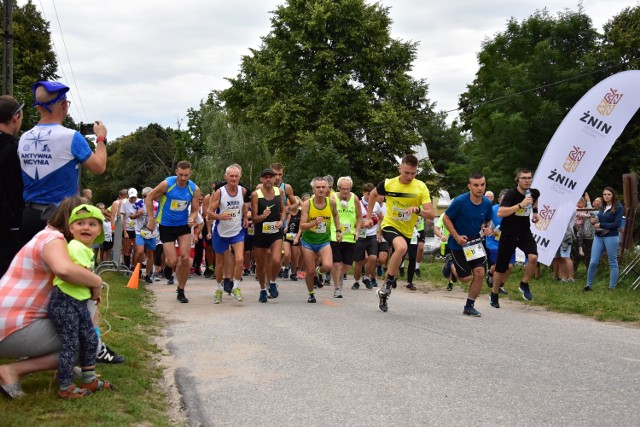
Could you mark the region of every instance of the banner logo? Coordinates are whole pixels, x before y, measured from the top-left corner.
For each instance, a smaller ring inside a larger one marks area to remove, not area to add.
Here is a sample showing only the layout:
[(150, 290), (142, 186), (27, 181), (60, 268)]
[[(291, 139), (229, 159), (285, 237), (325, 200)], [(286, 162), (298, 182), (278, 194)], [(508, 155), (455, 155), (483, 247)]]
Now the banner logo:
[(547, 230), (556, 212), (556, 209), (552, 209), (549, 205), (543, 205), (543, 207), (539, 213), (539, 221), (534, 224), (537, 229), (541, 231)]
[(563, 165), (564, 170), (571, 173), (576, 171), (581, 161), (586, 153), (586, 151), (580, 149), (580, 147), (573, 146), (573, 147), (566, 159)]
[(619, 94), (616, 89), (610, 88), (610, 92), (606, 93), (599, 105), (598, 104), (597, 110), (600, 114), (605, 115), (610, 115), (620, 101), (624, 94)]

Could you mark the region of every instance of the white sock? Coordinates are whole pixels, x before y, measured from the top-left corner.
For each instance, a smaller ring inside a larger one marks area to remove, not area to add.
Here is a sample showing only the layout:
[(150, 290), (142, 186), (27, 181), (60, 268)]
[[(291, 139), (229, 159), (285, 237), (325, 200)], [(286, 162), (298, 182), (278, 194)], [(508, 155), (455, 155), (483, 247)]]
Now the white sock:
[(233, 282), (233, 289), (235, 289), (239, 287), (240, 281), (234, 279)]
[(218, 282), (218, 290), (224, 290), (223, 287), (222, 282)]
[(415, 264), (415, 268), (418, 269), (420, 268), (420, 263), (416, 262)]

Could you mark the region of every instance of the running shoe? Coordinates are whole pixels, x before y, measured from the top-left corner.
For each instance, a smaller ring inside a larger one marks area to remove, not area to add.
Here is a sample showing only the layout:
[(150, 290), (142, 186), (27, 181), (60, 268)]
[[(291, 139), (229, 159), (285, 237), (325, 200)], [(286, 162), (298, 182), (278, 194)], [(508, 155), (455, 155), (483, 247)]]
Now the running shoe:
[(442, 270), (442, 275), (447, 279), (452, 276), (451, 275), (452, 270), (451, 268), (452, 262), (452, 258), (451, 254), (447, 254), (444, 259)]
[(224, 278), (223, 281), (223, 290), (230, 295), (231, 295), (233, 288), (233, 281), (227, 278)]
[(269, 282), (269, 293), (272, 299), (273, 298), (277, 298), (279, 295), (278, 288), (277, 290), (277, 285), (275, 282), (271, 282), (270, 284)]
[(366, 277), (363, 278), (363, 283), (367, 289), (372, 289), (372, 284), (370, 279)]
[(112, 350), (103, 342), (101, 342), (101, 346), (100, 350), (97, 355), (96, 360), (97, 363), (112, 364), (117, 364), (125, 362), (125, 357), (117, 354)]
[(481, 313), (478, 311), (473, 307), (465, 307), (463, 311), (463, 314), (468, 316), (475, 317), (481, 317)]
[(319, 267), (316, 268), (315, 284), (317, 288), (321, 288), (325, 286), (324, 285), (322, 278), (322, 274)]
[(155, 273), (152, 276), (152, 277), (154, 281), (154, 282), (158, 282), (162, 280), (161, 279), (159, 275)]
[(354, 290), (358, 290), (360, 286), (359, 282), (355, 282), (352, 286), (351, 289)]
[(587, 292), (592, 290), (591, 286), (589, 285), (588, 285), (583, 288), (583, 292)]
[(421, 274), (420, 269), (418, 268), (416, 269), (415, 270), (415, 275), (419, 278)]
[(232, 291), (234, 298), (239, 302), (243, 300), (242, 297), (240, 289), (236, 287)]
[(203, 273), (203, 276), (206, 278), (211, 278), (209, 277), (213, 276), (213, 272), (210, 268), (206, 267)]
[(250, 275), (251, 274), (250, 269), (245, 268), (244, 270), (243, 268), (243, 276), (245, 276), (245, 277)]
[(331, 283), (331, 274), (329, 273), (325, 273), (324, 281), (323, 285), (325, 286), (329, 286)]
[(499, 294), (494, 294), (492, 291), (490, 294), (490, 306), (491, 306), (497, 309), (500, 308), (499, 301)]
[(291, 273), (290, 278), (291, 281), (298, 281), (298, 278), (297, 273)]
[(500, 286), (499, 290), (499, 294), (508, 295), (508, 293), (504, 286)]
[(387, 312), (388, 310), (387, 300), (389, 296), (389, 294), (383, 289), (379, 289), (376, 291), (378, 298), (379, 302), (378, 306), (379, 310), (383, 312)]
[(177, 292), (177, 300), (182, 303), (188, 303), (189, 300), (186, 297), (184, 293), (184, 289), (182, 289), (178, 288), (176, 292)]
[(492, 288), (493, 284), (493, 274), (492, 274), (489, 272), (487, 272), (486, 277), (486, 283), (489, 288)]
[(378, 265), (376, 268), (376, 270), (377, 276), (382, 277), (383, 275), (383, 270), (382, 266)]
[(202, 276), (202, 272), (200, 268), (196, 268), (194, 271), (194, 274), (197, 276)]
[(153, 282), (153, 280), (151, 276), (150, 275), (146, 275), (145, 274), (144, 279), (147, 284), (152, 284)]
[(266, 289), (262, 289), (264, 290), (260, 290), (259, 302), (264, 303), (266, 303), (268, 300), (267, 293)]
[(343, 298), (340, 288), (335, 288), (334, 291), (334, 298)]
[(316, 301), (315, 294), (313, 293), (308, 295), (310, 296), (309, 297), (307, 302), (310, 303), (316, 303)]
[(377, 288), (378, 286), (377, 280), (374, 277), (371, 281), (371, 284), (372, 288)]
[(530, 301), (534, 298), (530, 290), (529, 284), (523, 283), (521, 282), (519, 289), (522, 295), (525, 300)]
[(447, 285), (447, 291), (452, 291), (454, 286), (452, 282), (449, 282)]
[(214, 304), (220, 304), (222, 300), (223, 295), (223, 291), (220, 289), (219, 289), (215, 291), (214, 296)]
[(174, 278), (172, 277), (167, 280), (167, 285), (173, 285), (174, 283)]
[(407, 283), (406, 288), (413, 291), (416, 291), (417, 289), (413, 283)]

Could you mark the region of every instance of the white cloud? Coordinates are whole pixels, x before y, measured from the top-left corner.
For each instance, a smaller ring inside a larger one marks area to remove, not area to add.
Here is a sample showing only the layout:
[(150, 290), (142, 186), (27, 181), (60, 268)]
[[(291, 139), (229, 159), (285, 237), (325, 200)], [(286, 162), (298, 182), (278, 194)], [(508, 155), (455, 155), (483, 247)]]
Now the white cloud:
[[(68, 0), (55, 2), (57, 17), (54, 11), (53, 0), (40, 0), (34, 3), (40, 11), (43, 5), (46, 19), (51, 22), (51, 29), (64, 74), (62, 80), (72, 88), (72, 113), (78, 121), (101, 119), (107, 124), (111, 138), (131, 133), (139, 127), (152, 123), (175, 127), (177, 120), (184, 117), (188, 108), (196, 108), (211, 90), (229, 87), (224, 77), (235, 77), (238, 73), (242, 56), (249, 54), (249, 48), (257, 48), (270, 30), (271, 11), (284, 1), (268, 0), (253, 1), (185, 0), (174, 2), (139, 0), (124, 1)], [(546, 6), (551, 14), (578, 7), (578, 0), (519, 1), (506, 0), (466, 1), (382, 0), (381, 5), (390, 7), (392, 37), (419, 42), (418, 55), (412, 73), (413, 77), (426, 79), (430, 86), (430, 98), (438, 104), (438, 109), (456, 109), (458, 97), (473, 80), (477, 67), (476, 56), (483, 40), (503, 30), (511, 16), (520, 21)], [(635, 2), (615, 0), (589, 0), (583, 7), (598, 29), (625, 7), (634, 6)], [(78, 88), (74, 85), (65, 49), (66, 44)], [(79, 109), (78, 89), (85, 109)], [(59, 18), (65, 43), (60, 38)]]

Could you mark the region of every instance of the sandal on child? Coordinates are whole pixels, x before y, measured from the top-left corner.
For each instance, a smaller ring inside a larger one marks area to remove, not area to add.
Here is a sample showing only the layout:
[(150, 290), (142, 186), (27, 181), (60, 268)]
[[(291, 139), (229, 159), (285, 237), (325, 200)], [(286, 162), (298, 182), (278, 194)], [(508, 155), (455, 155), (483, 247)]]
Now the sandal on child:
[(64, 390), (58, 390), (58, 396), (63, 399), (77, 399), (81, 398), (86, 397), (93, 393), (88, 389), (79, 387), (73, 384)]
[(92, 392), (94, 392), (102, 390), (114, 390), (116, 389), (115, 385), (110, 383), (106, 381), (101, 380), (96, 377), (91, 383), (85, 383), (84, 382), (83, 387)]

